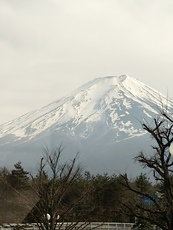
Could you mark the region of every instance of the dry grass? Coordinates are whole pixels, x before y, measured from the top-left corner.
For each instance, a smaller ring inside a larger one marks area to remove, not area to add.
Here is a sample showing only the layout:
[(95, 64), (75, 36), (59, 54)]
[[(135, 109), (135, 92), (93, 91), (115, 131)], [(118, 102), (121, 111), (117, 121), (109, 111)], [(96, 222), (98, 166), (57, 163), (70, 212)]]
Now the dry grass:
[(12, 188), (8, 186), (1, 186), (0, 189), (0, 223), (22, 223), (22, 222), (26, 216), (30, 211), (36, 202), (37, 200), (35, 195), (32, 189), (30, 188), (23, 190), (24, 189), (17, 190)]

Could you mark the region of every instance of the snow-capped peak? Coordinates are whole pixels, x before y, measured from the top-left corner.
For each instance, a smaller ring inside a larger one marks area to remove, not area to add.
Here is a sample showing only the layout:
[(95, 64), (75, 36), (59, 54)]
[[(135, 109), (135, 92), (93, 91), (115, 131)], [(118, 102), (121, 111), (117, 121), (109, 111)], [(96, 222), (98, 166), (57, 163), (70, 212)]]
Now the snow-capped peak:
[[(156, 107), (163, 105), (167, 101), (165, 97), (158, 92), (144, 84), (136, 79), (126, 75), (122, 75), (118, 77), (113, 76), (97, 78), (85, 84), (65, 97), (55, 101), (48, 105), (40, 109), (33, 111), (0, 126), (0, 138), (10, 134), (15, 135), (17, 140), (25, 138), (26, 139), (31, 139), (46, 132), (64, 132), (79, 138), (87, 138), (101, 131), (101, 135), (105, 135), (109, 132), (113, 133), (115, 139), (122, 134), (125, 138), (142, 133), (140, 126), (139, 120), (144, 118), (144, 116), (150, 117), (158, 112)], [(170, 102), (170, 106), (172, 106), (172, 102)]]

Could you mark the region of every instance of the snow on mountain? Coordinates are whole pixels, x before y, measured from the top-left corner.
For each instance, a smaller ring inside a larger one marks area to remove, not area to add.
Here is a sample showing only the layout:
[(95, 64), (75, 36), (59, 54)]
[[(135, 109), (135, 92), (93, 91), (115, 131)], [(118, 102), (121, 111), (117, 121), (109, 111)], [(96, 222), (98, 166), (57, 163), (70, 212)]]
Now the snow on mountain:
[(97, 78), (84, 85), (66, 97), (58, 100), (38, 110), (33, 111), (7, 123), (0, 126), (0, 137), (4, 137), (6, 135), (11, 134), (15, 135), (18, 139), (26, 138), (31, 139), (46, 130), (49, 131), (56, 130), (71, 133), (71, 135), (76, 135), (81, 138), (85, 138), (92, 133), (96, 124), (100, 122), (104, 127), (103, 133), (105, 134), (109, 129), (116, 129), (116, 135), (119, 135), (119, 132), (123, 132), (128, 134), (128, 136), (137, 134), (143, 131), (139, 128), (140, 123), (136, 126), (133, 122), (137, 123), (145, 116), (150, 117), (158, 112), (157, 107), (160, 106), (167, 101), (167, 100), (156, 91), (147, 86), (136, 79), (125, 75), (117, 77), (111, 77)]
[(94, 155), (90, 155), (93, 150), (98, 152), (99, 156), (103, 155), (100, 149), (96, 150), (96, 146), (108, 146), (109, 144), (109, 151), (115, 148), (114, 144), (126, 140), (145, 135), (141, 127), (141, 123), (143, 119), (147, 120), (157, 115), (160, 108), (173, 108), (173, 101), (169, 100), (158, 92), (134, 78), (124, 75), (117, 77), (114, 76), (110, 77), (97, 78), (87, 83), (63, 98), (59, 99), (48, 105), (40, 109), (33, 111), (13, 120), (1, 125), (0, 126), (0, 146), (4, 151), (4, 146), (8, 146), (20, 145), (23, 143), (29, 143), (38, 140), (42, 140), (48, 137), (54, 139), (63, 139), (70, 138), (70, 142), (76, 141), (80, 145), (86, 145), (87, 147), (82, 149), (85, 152), (87, 148), (91, 153), (84, 153), (94, 159)]

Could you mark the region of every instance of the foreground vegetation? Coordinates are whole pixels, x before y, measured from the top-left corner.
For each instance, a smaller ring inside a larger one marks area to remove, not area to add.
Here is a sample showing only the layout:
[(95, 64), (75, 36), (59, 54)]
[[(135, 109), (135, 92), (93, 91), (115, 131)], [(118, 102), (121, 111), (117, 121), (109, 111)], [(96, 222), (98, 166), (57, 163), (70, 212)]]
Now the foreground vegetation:
[[(50, 152), (46, 149), (46, 153), (40, 162), (40, 166), (38, 172), (34, 177), (23, 169), (21, 162), (16, 163), (14, 166), (14, 170), (10, 171), (5, 168), (1, 168), (0, 173), (0, 195), (1, 199), (0, 206), (0, 222), (3, 223), (16, 222), (14, 223), (25, 222), (29, 223), (42, 222), (46, 227), (49, 221), (47, 219), (47, 214), (51, 215), (52, 226), (54, 226), (57, 221), (62, 222), (72, 221), (81, 222), (79, 221), (87, 222), (94, 221), (101, 222), (105, 221), (112, 222), (135, 222), (135, 216), (129, 212), (127, 215), (127, 208), (123, 205), (130, 200), (133, 201), (135, 198), (132, 192), (123, 185), (123, 179), (121, 175), (110, 175), (106, 174), (102, 175), (92, 175), (88, 172), (82, 172), (81, 168), (77, 165), (77, 156), (70, 163), (58, 164), (62, 153), (60, 147)], [(157, 186), (151, 184), (145, 174), (141, 174), (133, 180), (129, 181), (130, 185), (136, 188), (144, 189), (149, 192), (154, 192), (157, 190)]]
[[(114, 175), (92, 175), (88, 172), (82, 172), (79, 166), (66, 164), (66, 169), (64, 165), (57, 165), (53, 172), (54, 176), (48, 167), (44, 172), (44, 164), (42, 159), (38, 174), (34, 176), (30, 176), (23, 168), (21, 162), (14, 165), (14, 170), (10, 171), (5, 168), (1, 168), (0, 173), (0, 223), (17, 222), (36, 222), (43, 218), (48, 213), (57, 218), (59, 215), (61, 221), (107, 221), (128, 222), (129, 218), (120, 213), (120, 207), (121, 201), (126, 199), (129, 196), (127, 190), (120, 184), (121, 177)], [(59, 152), (59, 148), (52, 153), (58, 156)]]

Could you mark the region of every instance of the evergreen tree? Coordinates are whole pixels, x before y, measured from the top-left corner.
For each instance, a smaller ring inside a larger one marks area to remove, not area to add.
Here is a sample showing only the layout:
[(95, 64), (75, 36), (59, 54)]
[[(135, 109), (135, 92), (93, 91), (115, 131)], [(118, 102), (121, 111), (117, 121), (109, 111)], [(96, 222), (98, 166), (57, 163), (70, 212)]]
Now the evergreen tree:
[(148, 178), (147, 179), (145, 172), (144, 174), (142, 173), (136, 178), (135, 183), (137, 187), (138, 188), (139, 188), (141, 192), (149, 192), (151, 189), (152, 184), (151, 183)]
[(26, 171), (24, 169), (22, 166), (20, 160), (18, 163), (14, 164), (15, 169), (12, 170), (10, 175), (8, 177), (8, 181), (12, 187), (19, 188), (25, 188), (29, 186), (29, 179), (28, 174), (30, 174)]

